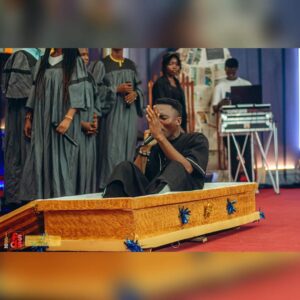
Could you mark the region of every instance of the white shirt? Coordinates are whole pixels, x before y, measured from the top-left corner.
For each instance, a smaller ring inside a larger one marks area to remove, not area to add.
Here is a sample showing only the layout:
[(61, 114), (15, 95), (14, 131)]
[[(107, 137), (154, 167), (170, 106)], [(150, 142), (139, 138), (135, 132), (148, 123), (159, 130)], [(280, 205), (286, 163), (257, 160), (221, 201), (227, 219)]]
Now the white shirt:
[(63, 55), (61, 55), (54, 57), (50, 55), (48, 61), (51, 66), (53, 66), (59, 63), (63, 60)]
[(219, 104), (220, 101), (226, 98), (226, 93), (230, 93), (231, 91), (231, 87), (234, 86), (248, 86), (252, 84), (250, 82), (239, 77), (235, 80), (222, 79), (215, 87), (213, 97), (212, 103), (212, 107)]

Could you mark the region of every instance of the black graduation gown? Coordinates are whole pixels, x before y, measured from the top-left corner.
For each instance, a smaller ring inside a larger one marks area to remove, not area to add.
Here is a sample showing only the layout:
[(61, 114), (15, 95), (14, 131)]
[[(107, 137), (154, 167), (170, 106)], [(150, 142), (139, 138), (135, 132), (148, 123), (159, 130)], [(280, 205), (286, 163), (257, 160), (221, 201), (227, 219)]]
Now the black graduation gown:
[[(143, 104), (143, 93), (140, 87), (140, 82), (134, 62), (126, 58), (121, 66), (112, 60), (108, 55), (102, 63), (98, 63), (93, 66), (91, 70), (99, 89), (99, 93), (101, 100), (102, 115), (100, 128), (99, 145), (100, 158), (99, 165), (100, 170), (99, 187), (101, 190), (105, 187), (112, 172), (115, 166), (124, 160), (133, 161), (134, 157), (137, 140), (138, 117), (142, 116)], [(123, 96), (117, 93), (117, 88), (120, 84), (131, 81), (138, 96), (135, 102), (128, 106), (124, 101)]]
[[(97, 158), (96, 137), (95, 135), (86, 135), (82, 129), (82, 134), (79, 135), (79, 141), (80, 145), (79, 150), (79, 173), (80, 175), (78, 180), (76, 194), (85, 194), (94, 193), (97, 191), (96, 162)], [(87, 110), (79, 110), (80, 117), (80, 121), (89, 122), (93, 122), (94, 118), (94, 114), (100, 117), (101, 115), (101, 110), (99, 101), (99, 97), (96, 84), (92, 75), (88, 71), (88, 78), (86, 86), (86, 92), (88, 96), (86, 98), (91, 103), (87, 103)]]
[(2, 79), (2, 88), (7, 100), (5, 119), (4, 161), (5, 177), (5, 198), (7, 204), (14, 203), (19, 203), (19, 194), (21, 177), (29, 145), (29, 141), (26, 140), (23, 131), (26, 112), (25, 106), (33, 83), (33, 76), (34, 70), (37, 60), (30, 54), (23, 50), (19, 50), (10, 56), (4, 67)]
[[(79, 150), (82, 145), (80, 141), (83, 134), (81, 130), (79, 111), (88, 109), (90, 105), (94, 100), (85, 65), (80, 57), (78, 57), (74, 68), (68, 88), (68, 101), (64, 99), (63, 88), (63, 74), (62, 61), (53, 66), (48, 65), (44, 75), (42, 84), (37, 85), (33, 85), (26, 106), (33, 111), (33, 116), (31, 142), (24, 168), (21, 181), (20, 198), (26, 201), (48, 198), (67, 196), (76, 194), (78, 181), (80, 176), (84, 176), (87, 174), (79, 174)], [(78, 142), (79, 146), (77, 147), (72, 144), (62, 135), (56, 132), (52, 122), (60, 123), (63, 119), (70, 107), (78, 110), (67, 132), (74, 140)], [(40, 60), (37, 65), (37, 71), (40, 62)]]

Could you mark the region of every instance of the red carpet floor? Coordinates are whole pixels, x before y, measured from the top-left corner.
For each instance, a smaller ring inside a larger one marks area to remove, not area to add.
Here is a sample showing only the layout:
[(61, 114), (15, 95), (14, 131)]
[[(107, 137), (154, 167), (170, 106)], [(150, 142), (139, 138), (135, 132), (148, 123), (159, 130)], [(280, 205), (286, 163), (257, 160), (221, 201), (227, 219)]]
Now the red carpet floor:
[(215, 251), (277, 251), (281, 252), (292, 251), (300, 251), (300, 189), (281, 189), (280, 195), (276, 195), (272, 189), (264, 189), (256, 196), (257, 210), (260, 208), (265, 214), (266, 218), (258, 222), (242, 226), (238, 229), (232, 229), (207, 236), (208, 240), (206, 243), (187, 241), (173, 247), (168, 247), (160, 249), (160, 251), (202, 251), (206, 252)]

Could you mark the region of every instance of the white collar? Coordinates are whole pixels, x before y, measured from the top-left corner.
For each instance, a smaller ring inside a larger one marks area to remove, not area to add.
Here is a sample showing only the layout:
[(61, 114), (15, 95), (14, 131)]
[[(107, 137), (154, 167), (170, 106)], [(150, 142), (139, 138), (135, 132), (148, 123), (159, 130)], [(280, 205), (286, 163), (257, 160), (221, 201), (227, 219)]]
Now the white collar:
[(58, 55), (60, 56), (52, 57), (50, 54), (49, 59), (48, 61), (51, 66), (53, 66), (59, 63), (63, 60), (63, 55)]

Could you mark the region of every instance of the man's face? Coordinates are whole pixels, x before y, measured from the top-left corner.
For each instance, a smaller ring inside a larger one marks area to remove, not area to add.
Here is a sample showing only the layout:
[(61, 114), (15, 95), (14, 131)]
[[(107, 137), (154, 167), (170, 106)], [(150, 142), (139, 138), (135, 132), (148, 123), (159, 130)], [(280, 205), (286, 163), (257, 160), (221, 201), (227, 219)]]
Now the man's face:
[(237, 68), (233, 68), (225, 67), (225, 70), (227, 77), (228, 80), (235, 80), (237, 77)]
[(79, 50), (81, 57), (86, 65), (89, 63), (89, 53), (87, 48), (83, 48), (79, 49)]
[(178, 132), (180, 132), (181, 128), (181, 122), (182, 118), (178, 115), (178, 113), (172, 106), (165, 104), (157, 104), (156, 107), (159, 113), (159, 118), (162, 125), (162, 130), (167, 139), (172, 139), (172, 138), (177, 136)]

